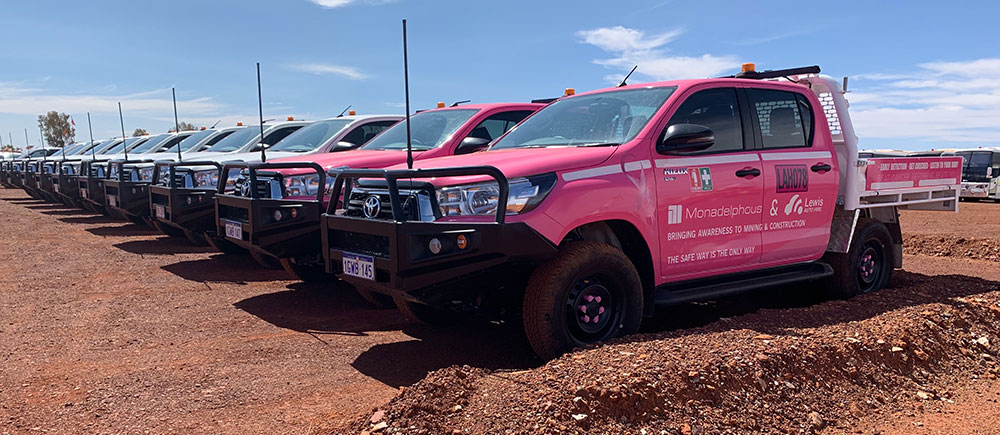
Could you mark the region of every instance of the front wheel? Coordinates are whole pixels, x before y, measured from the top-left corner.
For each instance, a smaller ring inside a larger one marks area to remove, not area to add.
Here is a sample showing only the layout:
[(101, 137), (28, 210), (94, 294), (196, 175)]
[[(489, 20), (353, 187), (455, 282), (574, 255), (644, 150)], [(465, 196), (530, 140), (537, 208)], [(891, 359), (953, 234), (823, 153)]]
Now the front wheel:
[(883, 223), (872, 219), (863, 219), (858, 221), (853, 239), (847, 253), (827, 253), (822, 260), (834, 269), (834, 278), (827, 282), (827, 291), (830, 296), (837, 298), (848, 298), (853, 296), (872, 292), (890, 285), (894, 262), (891, 235)]
[(633, 264), (622, 251), (608, 244), (584, 241), (570, 243), (562, 247), (555, 258), (537, 268), (532, 274), (525, 291), (522, 310), (525, 332), (534, 351), (545, 360), (553, 359), (574, 348), (637, 332), (641, 321), (643, 298), (641, 280)]

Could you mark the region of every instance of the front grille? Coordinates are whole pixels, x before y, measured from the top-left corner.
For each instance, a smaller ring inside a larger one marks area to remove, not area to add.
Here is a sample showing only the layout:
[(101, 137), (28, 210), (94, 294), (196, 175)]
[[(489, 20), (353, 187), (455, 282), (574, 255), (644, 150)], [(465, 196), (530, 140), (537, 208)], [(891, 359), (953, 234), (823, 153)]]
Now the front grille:
[[(390, 195), (386, 192), (373, 192), (353, 190), (350, 195), (345, 212), (346, 216), (388, 220), (393, 220), (393, 212), (390, 199)], [(417, 205), (418, 200), (417, 196), (411, 193), (400, 192), (400, 199), (402, 203), (402, 213), (405, 220), (420, 221), (419, 207)], [(372, 217), (365, 214), (365, 203), (372, 197), (378, 198), (379, 209), (378, 213)]]
[(389, 258), (389, 241), (388, 237), (376, 235), (335, 230), (329, 233), (330, 246), (335, 249), (348, 252), (364, 254), (384, 258)]
[[(272, 198), (272, 183), (277, 181), (270, 178), (257, 177), (256, 181), (256, 185), (255, 187), (259, 198)], [(235, 182), (235, 191), (233, 195), (250, 198), (251, 196), (251, 192), (249, 186), (245, 188), (244, 185), (250, 184), (249, 176), (241, 175)], [(280, 195), (276, 195), (274, 199), (280, 199)]]
[(246, 223), (249, 222), (249, 210), (239, 207), (235, 207), (219, 204), (219, 217), (227, 220)]

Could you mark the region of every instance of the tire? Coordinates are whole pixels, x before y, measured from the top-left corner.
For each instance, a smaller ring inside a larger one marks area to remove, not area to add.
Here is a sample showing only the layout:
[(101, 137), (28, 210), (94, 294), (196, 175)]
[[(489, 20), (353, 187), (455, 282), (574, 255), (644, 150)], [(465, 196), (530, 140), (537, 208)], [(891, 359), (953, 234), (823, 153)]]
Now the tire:
[(157, 221), (153, 221), (153, 225), (156, 230), (163, 234), (171, 237), (178, 238), (183, 237), (183, 232), (177, 228), (167, 225), (161, 223)]
[(183, 229), (181, 231), (183, 236), (193, 244), (197, 246), (209, 246), (204, 233), (197, 233), (189, 230)]
[(359, 287), (355, 287), (356, 290), (363, 300), (376, 307), (381, 308), (390, 308), (396, 306), (393, 298), (387, 295), (383, 294)]
[(282, 268), (281, 264), (278, 258), (270, 255), (261, 253), (255, 250), (250, 249), (249, 252), (252, 258), (259, 264), (263, 267), (267, 269), (272, 269), (276, 270)]
[(225, 240), (208, 236), (206, 234), (206, 241), (211, 247), (220, 252), (233, 255), (240, 254), (245, 254), (247, 251), (239, 246)]
[(326, 274), (323, 266), (303, 265), (295, 263), (292, 259), (286, 258), (278, 258), (279, 262), (282, 268), (294, 279), (305, 282), (324, 282), (332, 279), (332, 276)]
[(605, 243), (582, 241), (567, 244), (561, 248), (555, 258), (540, 266), (532, 273), (525, 291), (522, 310), (525, 333), (532, 348), (543, 360), (550, 360), (577, 347), (637, 332), (641, 321), (643, 302), (643, 292), (639, 275), (632, 263), (622, 251)]
[(835, 298), (848, 298), (861, 294), (869, 293), (890, 286), (894, 262), (891, 235), (883, 223), (872, 219), (860, 219), (857, 224), (854, 237), (847, 253), (827, 253), (822, 260), (833, 268), (834, 275), (832, 280), (827, 281), (826, 289), (829, 296)]
[(431, 326), (443, 326), (453, 324), (457, 319), (457, 314), (452, 312), (440, 309), (423, 304), (409, 301), (399, 298), (394, 298), (394, 303), (399, 311), (406, 317), (419, 323)]

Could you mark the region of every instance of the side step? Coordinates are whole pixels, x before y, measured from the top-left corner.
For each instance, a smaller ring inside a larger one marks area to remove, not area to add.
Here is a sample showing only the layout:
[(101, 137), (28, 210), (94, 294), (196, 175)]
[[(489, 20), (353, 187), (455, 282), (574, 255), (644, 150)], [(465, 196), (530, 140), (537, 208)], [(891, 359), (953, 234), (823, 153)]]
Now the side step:
[(799, 282), (826, 278), (833, 275), (833, 270), (829, 265), (822, 263), (807, 263), (804, 264), (722, 276), (672, 283), (657, 287), (655, 303), (659, 305), (677, 304), (703, 300), (710, 300), (725, 296), (759, 289), (767, 287), (784, 285)]

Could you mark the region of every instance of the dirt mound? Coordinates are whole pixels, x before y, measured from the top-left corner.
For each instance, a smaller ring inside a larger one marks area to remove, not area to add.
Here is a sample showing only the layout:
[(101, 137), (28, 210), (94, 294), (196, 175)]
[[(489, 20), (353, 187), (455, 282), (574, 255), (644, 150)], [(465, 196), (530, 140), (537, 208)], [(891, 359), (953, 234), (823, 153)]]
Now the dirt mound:
[(995, 378), (998, 373), (995, 357), (1000, 340), (1000, 287), (994, 282), (960, 276), (926, 276), (901, 272), (897, 277), (896, 288), (844, 301), (831, 301), (805, 308), (770, 309), (692, 329), (629, 337), (608, 345), (582, 349), (536, 369), (513, 372), (495, 372), (456, 366), (435, 372), (401, 393), (384, 407), (356, 420), (350, 430), (358, 433), (608, 433), (684, 434), (730, 432), (810, 432), (820, 430), (845, 431), (865, 416), (916, 407), (947, 397), (955, 382), (974, 376)]
[(904, 252), (908, 254), (916, 254), (940, 257), (959, 257), (971, 259), (1000, 262), (1000, 240), (987, 238), (974, 238), (946, 235), (924, 235), (904, 235)]

